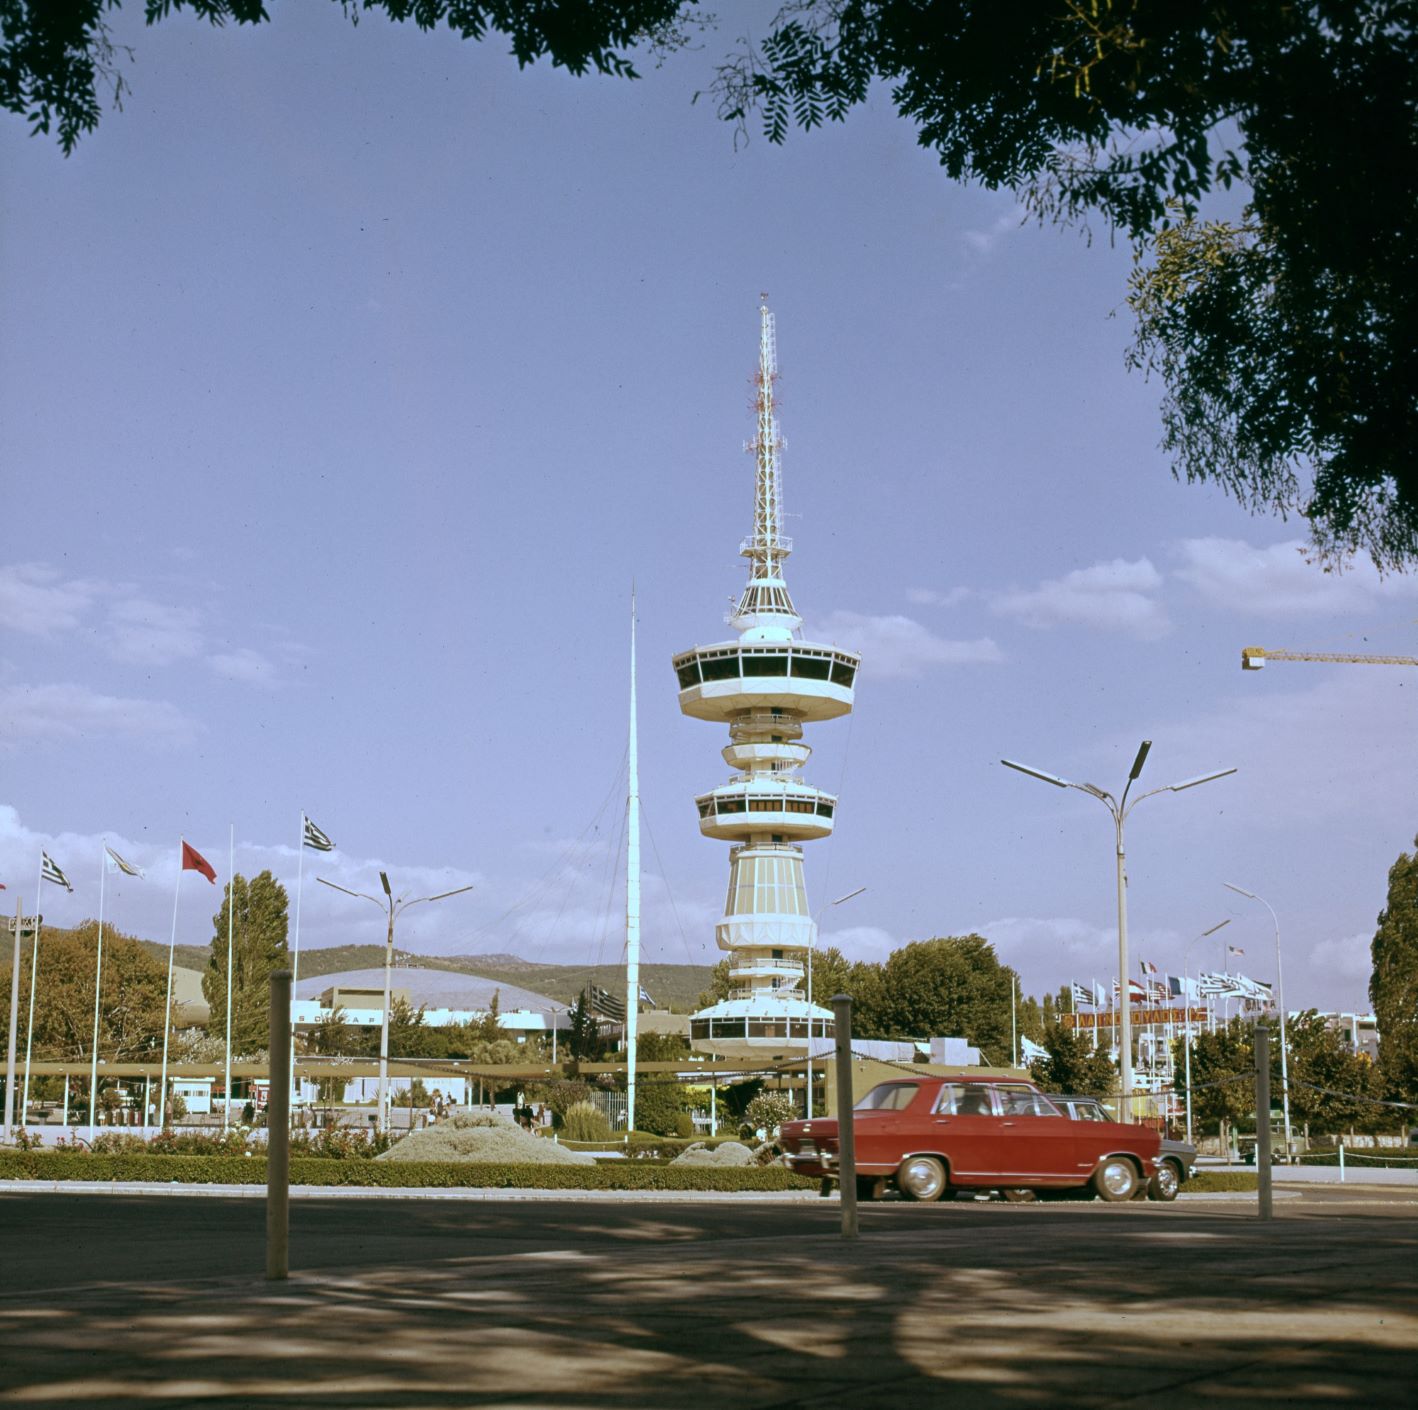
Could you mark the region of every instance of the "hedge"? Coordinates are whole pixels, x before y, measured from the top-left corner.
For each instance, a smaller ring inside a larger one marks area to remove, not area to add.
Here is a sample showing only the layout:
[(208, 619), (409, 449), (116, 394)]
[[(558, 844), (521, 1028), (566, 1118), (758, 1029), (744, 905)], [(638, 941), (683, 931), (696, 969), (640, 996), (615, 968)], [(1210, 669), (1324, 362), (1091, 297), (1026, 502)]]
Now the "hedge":
[[(291, 1184), (310, 1186), (432, 1187), (750, 1192), (787, 1191), (814, 1187), (816, 1183), (779, 1166), (743, 1168), (667, 1166), (621, 1161), (591, 1167), (513, 1163), (351, 1161), (338, 1159), (294, 1157), (291, 1161)], [(107, 1181), (198, 1184), (263, 1184), (267, 1174), (263, 1158), (222, 1156), (75, 1155), (41, 1151), (0, 1151), (0, 1180)]]

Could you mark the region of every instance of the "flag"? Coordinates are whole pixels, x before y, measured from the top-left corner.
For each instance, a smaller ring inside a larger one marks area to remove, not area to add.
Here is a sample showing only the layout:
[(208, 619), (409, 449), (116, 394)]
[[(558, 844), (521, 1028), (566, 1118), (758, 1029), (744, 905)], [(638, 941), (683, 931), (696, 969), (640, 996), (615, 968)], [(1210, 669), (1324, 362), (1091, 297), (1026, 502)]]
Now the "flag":
[(1045, 1047), (1033, 1041), (1026, 1036), (1021, 1035), (1020, 1042), (1022, 1055), (1026, 1062), (1030, 1062), (1049, 1057), (1048, 1051)]
[(319, 852), (330, 852), (335, 850), (335, 845), (327, 835), (307, 817), (303, 815), (303, 845)]
[(1093, 1006), (1100, 1009), (1107, 1007), (1107, 994), (1102, 984), (1095, 981), (1093, 985)]
[(1231, 992), (1230, 976), (1208, 972), (1202, 972), (1198, 979), (1198, 992), (1203, 996), (1229, 996)]
[(1096, 994), (1089, 988), (1076, 982), (1071, 982), (1070, 986), (1072, 1003), (1075, 1008), (1081, 1004), (1091, 1006), (1096, 1006)]
[(1169, 997), (1169, 988), (1166, 982), (1160, 979), (1148, 981), (1147, 988), (1149, 1002), (1158, 1004), (1165, 1003)]
[(643, 986), (639, 986), (639, 997), (641, 1001), (649, 1004), (655, 1008), (655, 1002)]
[(1227, 945), (1228, 953), (1235, 955), (1244, 956), (1245, 952), (1242, 948), (1230, 945)]
[(108, 871), (111, 875), (116, 871), (132, 877), (143, 878), (144, 873), (124, 859), (111, 848), (105, 845), (105, 863)]
[(1168, 976), (1167, 981), (1170, 996), (1189, 1001), (1198, 997), (1197, 981), (1186, 977)]
[(1153, 964), (1145, 960), (1140, 960), (1140, 966), (1141, 972), (1146, 975), (1150, 974), (1154, 975), (1158, 973), (1157, 967)]
[(62, 870), (46, 852), (42, 852), (42, 858), (41, 873), (42, 879), (62, 886), (72, 894), (73, 888)]
[(210, 863), (184, 840), (181, 845), (181, 869), (198, 871), (206, 877), (214, 885), (216, 881), (216, 874)]

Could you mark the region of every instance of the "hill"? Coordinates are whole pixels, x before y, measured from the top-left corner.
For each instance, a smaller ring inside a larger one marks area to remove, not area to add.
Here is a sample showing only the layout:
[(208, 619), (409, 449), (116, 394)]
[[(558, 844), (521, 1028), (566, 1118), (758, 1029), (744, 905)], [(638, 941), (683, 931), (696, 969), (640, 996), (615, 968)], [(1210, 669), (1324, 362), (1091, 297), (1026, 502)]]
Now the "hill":
[[(625, 985), (624, 967), (608, 965), (555, 965), (534, 963), (506, 953), (448, 956), (425, 956), (396, 948), (395, 963), (399, 966), (413, 966), (476, 975), (539, 992), (570, 1006), (585, 984), (593, 984), (619, 996)], [(648, 963), (641, 966), (641, 984), (659, 1007), (685, 1012), (696, 1007), (699, 995), (709, 987), (712, 971), (708, 966)], [(299, 975), (303, 978), (383, 966), (384, 946), (376, 944), (350, 944), (301, 950)], [(176, 966), (204, 972), (208, 961), (209, 947), (179, 944), (174, 951)], [(168, 946), (160, 942), (140, 941), (165, 965)]]

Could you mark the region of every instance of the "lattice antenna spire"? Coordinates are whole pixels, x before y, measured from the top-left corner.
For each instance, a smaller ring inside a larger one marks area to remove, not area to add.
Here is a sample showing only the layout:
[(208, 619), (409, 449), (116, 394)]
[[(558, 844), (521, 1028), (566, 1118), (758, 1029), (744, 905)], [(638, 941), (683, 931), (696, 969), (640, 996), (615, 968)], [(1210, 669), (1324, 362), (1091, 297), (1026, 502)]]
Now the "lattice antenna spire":
[(730, 621), (741, 630), (769, 637), (791, 634), (801, 623), (783, 579), (783, 564), (792, 551), (792, 540), (781, 532), (783, 516), (780, 456), (783, 443), (776, 415), (775, 385), (778, 378), (775, 317), (766, 304), (766, 293), (760, 306), (759, 366), (754, 380), (756, 433), (746, 447), (755, 457), (755, 500), (753, 534), (742, 542), (740, 552), (750, 560), (749, 581)]

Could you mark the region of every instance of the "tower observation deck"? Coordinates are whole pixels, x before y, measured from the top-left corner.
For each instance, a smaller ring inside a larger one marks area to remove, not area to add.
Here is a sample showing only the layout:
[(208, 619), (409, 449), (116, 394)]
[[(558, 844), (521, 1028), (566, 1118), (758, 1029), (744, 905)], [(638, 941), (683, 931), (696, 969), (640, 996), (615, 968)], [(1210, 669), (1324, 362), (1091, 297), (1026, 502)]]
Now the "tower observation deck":
[(805, 726), (851, 712), (859, 657), (850, 651), (801, 639), (801, 621), (782, 573), (793, 544), (782, 532), (781, 441), (775, 406), (777, 360), (774, 316), (765, 305), (760, 308), (759, 364), (755, 380), (755, 436), (747, 447), (756, 457), (754, 528), (739, 550), (749, 561), (749, 579), (728, 620), (738, 639), (697, 647), (674, 657), (681, 710), (690, 717), (727, 724), (730, 740), (722, 756), (734, 772), (729, 781), (696, 798), (701, 833), (732, 844), (726, 910), (716, 926), (717, 945), (729, 954), (731, 997), (693, 1015), (690, 1045), (696, 1050), (743, 1058), (800, 1051), (833, 1035), (831, 1011), (807, 1002), (805, 961), (816, 937), (805, 886), (801, 843), (832, 834), (838, 800), (798, 777), (812, 751), (802, 738)]

